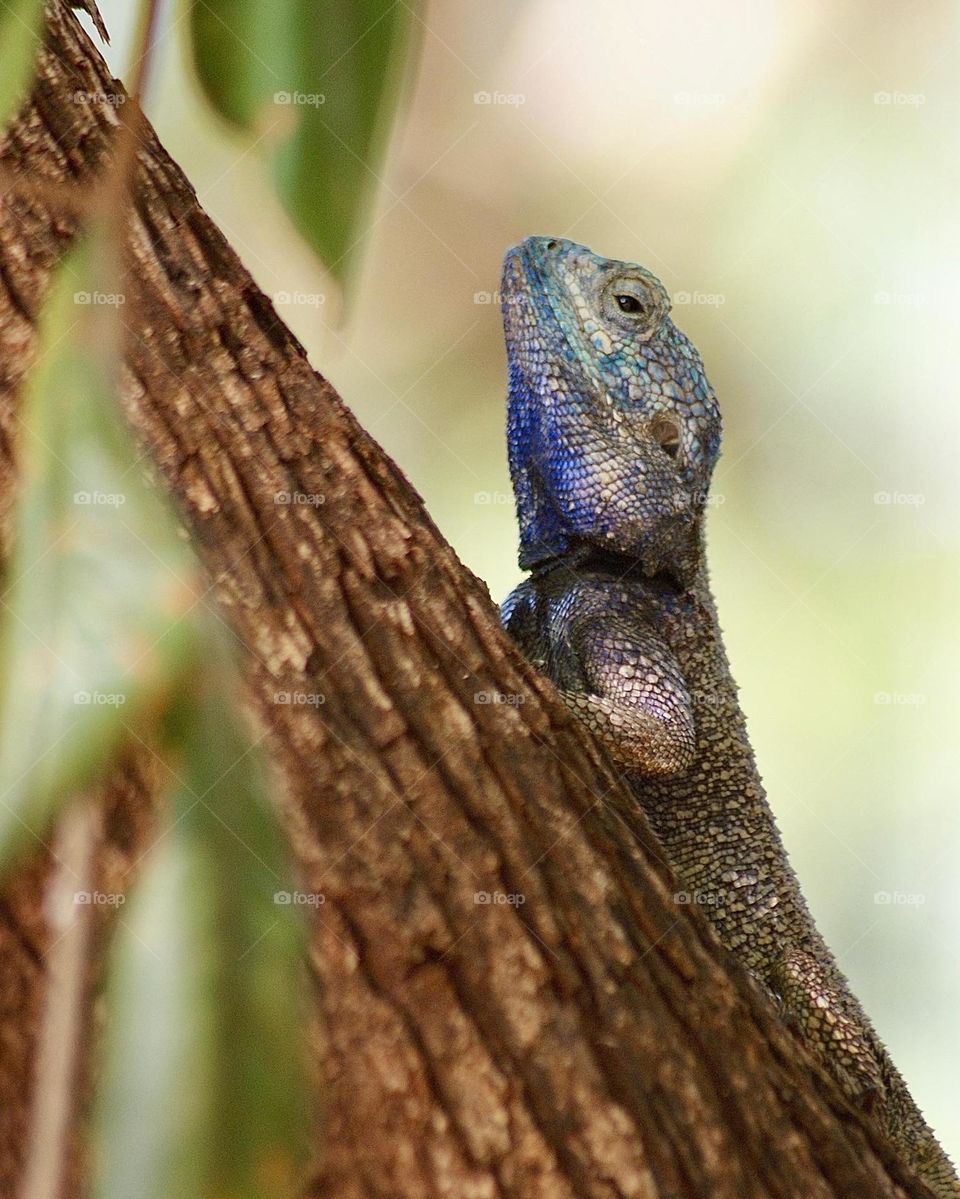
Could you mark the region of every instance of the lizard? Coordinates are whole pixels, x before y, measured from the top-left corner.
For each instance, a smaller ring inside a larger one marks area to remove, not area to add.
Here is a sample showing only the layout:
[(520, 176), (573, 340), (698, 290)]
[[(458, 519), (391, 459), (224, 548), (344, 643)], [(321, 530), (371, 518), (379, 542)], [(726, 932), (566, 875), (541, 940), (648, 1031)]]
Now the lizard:
[(724, 945), (735, 954), (849, 1099), (871, 1114), (902, 1156), (938, 1197), (960, 1197), (960, 1181), (814, 923), (785, 850), (759, 774), (724, 647), (707, 571), (704, 528), (711, 477), (720, 450), (721, 416), (698, 350), (670, 318), (670, 297), (659, 279), (640, 265), (604, 258), (565, 238), (529, 237), (505, 255), (501, 291), (508, 366), (508, 453), (520, 534), (519, 565), (530, 572), (502, 605), (502, 623), (527, 657), (548, 676), (623, 772), (680, 882), (701, 900)]

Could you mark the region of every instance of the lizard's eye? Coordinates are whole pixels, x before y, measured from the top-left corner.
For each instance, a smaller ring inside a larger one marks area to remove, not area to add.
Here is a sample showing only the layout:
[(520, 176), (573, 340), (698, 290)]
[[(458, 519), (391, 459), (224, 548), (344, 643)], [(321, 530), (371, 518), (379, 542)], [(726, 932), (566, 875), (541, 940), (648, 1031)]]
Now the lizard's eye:
[(601, 295), (601, 311), (605, 319), (631, 337), (647, 342), (655, 334), (668, 307), (653, 287), (644, 280), (637, 277), (620, 276), (608, 281)]
[(617, 294), (614, 298), (620, 310), (626, 313), (638, 313), (643, 311), (645, 306), (639, 298), (633, 295), (627, 294)]

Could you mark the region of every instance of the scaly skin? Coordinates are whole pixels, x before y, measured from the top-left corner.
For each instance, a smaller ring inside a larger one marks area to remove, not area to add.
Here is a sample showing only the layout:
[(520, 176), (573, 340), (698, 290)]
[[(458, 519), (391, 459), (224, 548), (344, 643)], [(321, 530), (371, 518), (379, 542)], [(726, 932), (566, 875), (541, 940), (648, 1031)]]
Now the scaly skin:
[(957, 1174), (930, 1130), (812, 920), (789, 863), (756, 767), (725, 653), (706, 573), (702, 518), (720, 441), (720, 415), (698, 353), (669, 317), (669, 299), (659, 280), (637, 265), (608, 260), (563, 239), (529, 238), (506, 255), (502, 291), (509, 370), (509, 452), (521, 534), (520, 565), (532, 572), (503, 605), (504, 622), (529, 658), (542, 668), (626, 773), (668, 857), (694, 900), (704, 904), (725, 945), (739, 957), (850, 1098), (869, 1110), (909, 1163), (939, 1197), (960, 1196)]

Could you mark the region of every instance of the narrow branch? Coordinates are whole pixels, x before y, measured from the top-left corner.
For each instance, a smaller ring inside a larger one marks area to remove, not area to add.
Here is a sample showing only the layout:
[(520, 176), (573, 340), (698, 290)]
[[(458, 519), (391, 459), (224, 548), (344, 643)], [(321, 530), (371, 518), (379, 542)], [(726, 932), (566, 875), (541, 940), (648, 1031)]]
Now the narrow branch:
[(76, 1084), (87, 987), (86, 981), (92, 938), (92, 895), (94, 891), (94, 854), (100, 821), (99, 810), (86, 798), (75, 803), (66, 814), (57, 840), (55, 858), (59, 865), (49, 883), (45, 903), (48, 921), (54, 938), (47, 951), (49, 982), (40, 1033), (32, 1126), (22, 1199), (60, 1199), (68, 1170), (70, 1131), (76, 1108)]

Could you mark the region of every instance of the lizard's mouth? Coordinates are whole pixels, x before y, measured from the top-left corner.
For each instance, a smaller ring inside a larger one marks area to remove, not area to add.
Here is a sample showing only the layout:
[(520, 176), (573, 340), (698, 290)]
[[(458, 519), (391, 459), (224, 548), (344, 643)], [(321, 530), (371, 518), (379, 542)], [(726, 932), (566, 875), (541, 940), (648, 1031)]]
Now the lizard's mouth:
[(623, 527), (608, 529), (606, 535), (578, 534), (571, 530), (565, 553), (583, 564), (602, 565), (604, 570), (618, 577), (654, 582), (674, 592), (687, 592), (694, 586), (704, 560), (702, 514), (666, 518), (631, 530)]
[[(651, 559), (644, 560), (631, 553), (623, 553), (584, 543), (572, 556), (574, 562), (581, 569), (599, 570), (618, 579), (639, 581), (671, 593), (683, 593), (692, 589), (699, 569), (699, 560), (692, 558), (682, 561), (658, 562)], [(537, 569), (550, 569), (553, 563), (547, 562), (538, 565)], [(570, 557), (566, 556), (565, 561), (570, 565)]]
[[(657, 552), (645, 561), (653, 575), (672, 577), (682, 589), (687, 590), (692, 586), (704, 560), (702, 514), (695, 514), (692, 520), (688, 517), (664, 532), (663, 538), (657, 547)], [(641, 553), (641, 562), (646, 557)]]
[(665, 583), (680, 591), (689, 590), (694, 584), (700, 565), (700, 556), (691, 545), (689, 551), (678, 554), (672, 553), (668, 556), (640, 556), (638, 560), (641, 573), (647, 578)]
[[(634, 563), (635, 571), (644, 577), (671, 579), (683, 590), (692, 584), (703, 559), (702, 514), (690, 500), (685, 488), (674, 487), (673, 494), (656, 499), (658, 482), (667, 485), (675, 482), (667, 472), (661, 477), (651, 481), (649, 476), (636, 477), (632, 480), (635, 490), (629, 495), (611, 489), (607, 503), (594, 506), (593, 528), (588, 531), (580, 530), (579, 539), (595, 547), (601, 552)], [(558, 520), (564, 522), (563, 512), (557, 511)]]
[(649, 577), (673, 583), (681, 591), (690, 590), (693, 586), (700, 568), (700, 555), (692, 552), (688, 555), (670, 562), (660, 564), (649, 573)]

